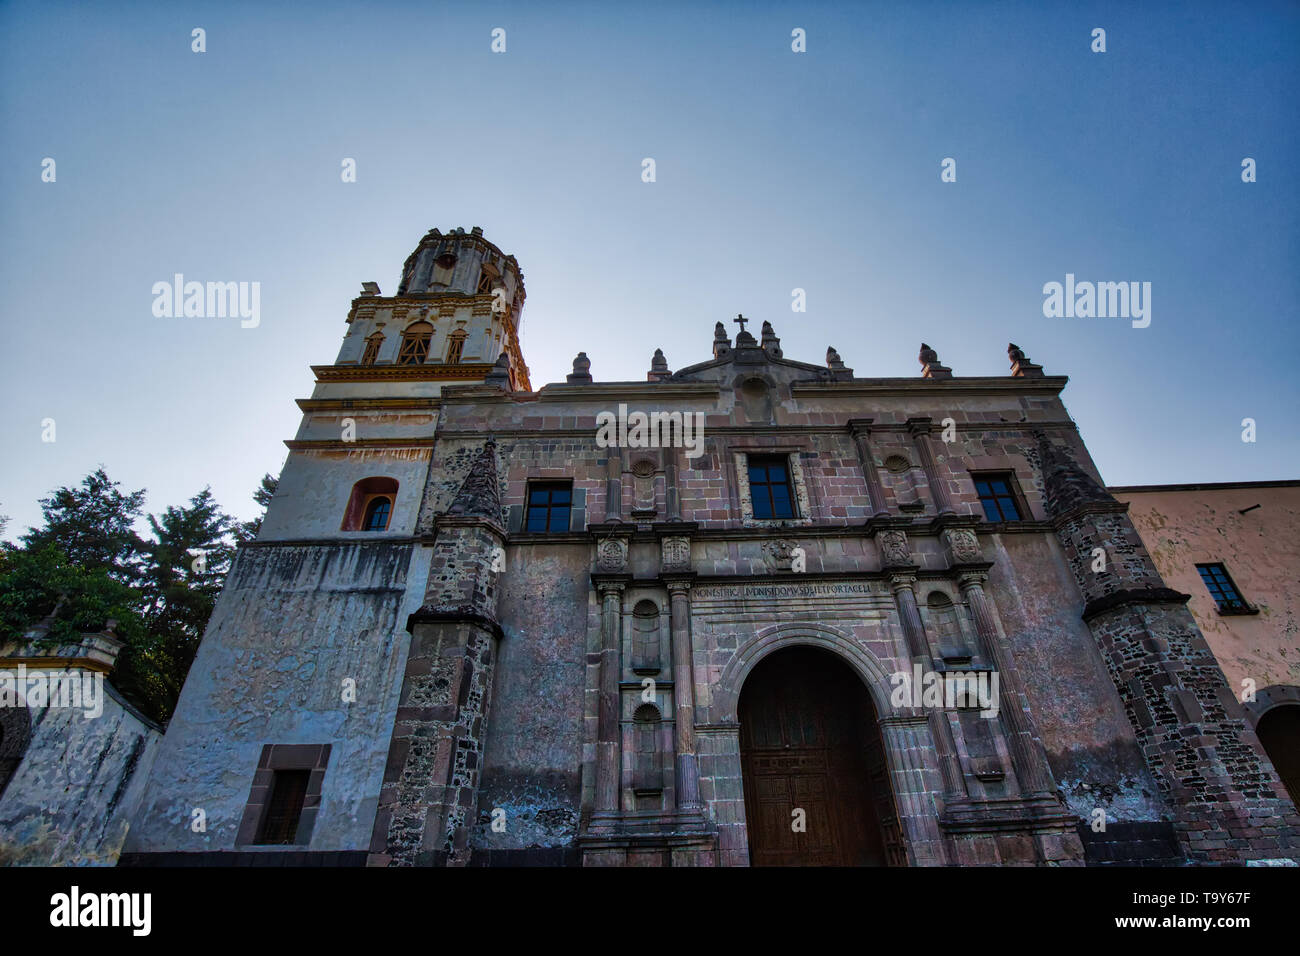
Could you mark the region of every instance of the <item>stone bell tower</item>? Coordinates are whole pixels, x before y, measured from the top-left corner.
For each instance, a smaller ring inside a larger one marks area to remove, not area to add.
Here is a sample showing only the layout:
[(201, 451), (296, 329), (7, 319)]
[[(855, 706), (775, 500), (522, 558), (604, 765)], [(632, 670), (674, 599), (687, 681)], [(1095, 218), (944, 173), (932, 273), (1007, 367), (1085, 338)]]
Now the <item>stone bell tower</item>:
[[(256, 541), (241, 547), (202, 640), (125, 848), (131, 859), (173, 862), (242, 859), (263, 864), (284, 853), (293, 862), (364, 863), (372, 852), (384, 862), (406, 863), (444, 852), (462, 858), (480, 754), (467, 746), (484, 721), (495, 637), (489, 569), (502, 535), (491, 452), (477, 459), (470, 482), (432, 465), (447, 385), (486, 388), (495, 394), (531, 388), (518, 341), (525, 290), (519, 265), (475, 229), (427, 232), (405, 262), (396, 294), (385, 296), (373, 281), (351, 302), (343, 343), (333, 364), (311, 366), (316, 382), (310, 397), (298, 400), (303, 415)], [(412, 768), (421, 769), (428, 743), (450, 771), (416, 799), (384, 774), (408, 751)], [(446, 481), (461, 492), (451, 513), (434, 518), (426, 500)], [(201, 806), (208, 825), (201, 833), (173, 823)], [(461, 573), (479, 558), (481, 575)]]
[(420, 366), (437, 381), (465, 383), (484, 379), (494, 367), (507, 368), (511, 389), (529, 390), (527, 370), (520, 353), (519, 338), (525, 292), (523, 277), (516, 260), (485, 239), (479, 226), (467, 232), (461, 227), (444, 234), (436, 228), (429, 231), (404, 263), (396, 296), (382, 296), (377, 283), (365, 282), (362, 294), (354, 300), (348, 317), (349, 329), (335, 365), (341, 367)]

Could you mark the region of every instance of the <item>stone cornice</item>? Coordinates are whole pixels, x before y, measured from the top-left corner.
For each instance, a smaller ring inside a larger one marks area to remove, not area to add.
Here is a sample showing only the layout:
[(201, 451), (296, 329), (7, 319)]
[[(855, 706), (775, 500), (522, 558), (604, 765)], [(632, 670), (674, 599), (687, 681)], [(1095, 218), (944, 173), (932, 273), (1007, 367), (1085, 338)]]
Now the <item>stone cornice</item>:
[(572, 403), (581, 399), (596, 400), (639, 398), (664, 400), (703, 397), (720, 398), (722, 387), (715, 383), (636, 382), (579, 384), (545, 384), (534, 396), (536, 401)]
[(948, 379), (894, 378), (855, 379), (847, 381), (819, 382), (794, 382), (790, 385), (792, 393), (807, 392), (821, 392), (846, 395), (879, 395), (894, 392), (904, 392), (910, 395), (923, 394), (941, 395), (953, 392), (987, 394), (1030, 391), (1058, 394), (1068, 382), (1068, 376), (1047, 376), (1035, 379), (1012, 377), (956, 377)]
[(1129, 606), (1151, 604), (1185, 604), (1192, 599), (1190, 595), (1165, 587), (1121, 590), (1089, 601), (1083, 610), (1082, 617), (1085, 622), (1108, 611)]
[(414, 397), (388, 398), (322, 399), (299, 399), (295, 402), (303, 412), (335, 411), (361, 411), (373, 409), (394, 410), (425, 410), (438, 408), (442, 401), (436, 397), (412, 396)]
[[(758, 438), (770, 435), (845, 435), (845, 425), (706, 425), (705, 438), (713, 436), (744, 436)], [(547, 428), (528, 427), (512, 421), (505, 427), (490, 427), (492, 434), (499, 438), (529, 438), (541, 441), (554, 437), (595, 437), (595, 428)], [(958, 431), (978, 433), (993, 431), (1028, 431), (1039, 428), (1075, 428), (1074, 423), (1066, 420), (1029, 423), (963, 423), (956, 426)], [(439, 430), (440, 437), (464, 439), (483, 435), (483, 428), (459, 429), (452, 425)], [(443, 405), (485, 405), (482, 393), (478, 396), (450, 397), (444, 390), (441, 401)], [(908, 434), (906, 424), (880, 424), (870, 426), (873, 434), (893, 433)], [(519, 400), (519, 395), (501, 395), (502, 401)], [(580, 417), (571, 413), (564, 417)], [(613, 408), (603, 409), (612, 412)]]
[(475, 363), (471, 364), (431, 364), (409, 365), (380, 364), (363, 366), (357, 365), (312, 365), (311, 369), (318, 383), (347, 382), (435, 381), (454, 380), (469, 384), (485, 377), (494, 366), (490, 363)]
[(433, 448), (435, 441), (433, 437), (428, 438), (388, 438), (358, 439), (351, 441), (344, 441), (340, 439), (326, 439), (304, 440), (292, 439), (283, 441), (287, 448), (294, 450), (348, 450), (362, 448)]

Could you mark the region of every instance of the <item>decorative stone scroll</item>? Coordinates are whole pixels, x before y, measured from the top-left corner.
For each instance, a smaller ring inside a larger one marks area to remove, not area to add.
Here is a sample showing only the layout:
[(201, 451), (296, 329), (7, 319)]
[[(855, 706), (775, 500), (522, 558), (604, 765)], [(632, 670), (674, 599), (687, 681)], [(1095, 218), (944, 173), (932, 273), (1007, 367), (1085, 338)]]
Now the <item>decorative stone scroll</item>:
[(970, 530), (957, 528), (944, 530), (944, 537), (949, 551), (950, 563), (956, 565), (982, 562), (984, 558), (976, 533)]
[(683, 536), (667, 536), (662, 539), (661, 546), (661, 567), (663, 572), (690, 570), (691, 558), (690, 539)]
[(888, 530), (878, 533), (876, 540), (881, 550), (883, 566), (888, 567), (910, 566), (914, 564), (908, 545), (906, 532), (899, 530)]
[(609, 538), (600, 543), (597, 550), (597, 567), (600, 572), (607, 573), (623, 573), (627, 570), (628, 548), (627, 540), (620, 538)]

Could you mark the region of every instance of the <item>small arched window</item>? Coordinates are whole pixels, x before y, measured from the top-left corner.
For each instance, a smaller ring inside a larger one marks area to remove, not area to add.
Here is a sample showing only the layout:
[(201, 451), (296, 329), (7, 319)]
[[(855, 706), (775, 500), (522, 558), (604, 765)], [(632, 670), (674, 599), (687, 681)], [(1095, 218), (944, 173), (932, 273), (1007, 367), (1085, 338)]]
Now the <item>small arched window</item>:
[(663, 791), (663, 762), (661, 758), (660, 743), (661, 714), (653, 704), (642, 704), (633, 714), (635, 749), (633, 773), (633, 789), (639, 794), (651, 794)]
[(421, 321), (413, 324), (404, 331), (397, 362), (402, 365), (421, 364), (426, 361), (432, 336), (433, 328), (429, 323)]
[(391, 500), (385, 496), (379, 496), (371, 499), (367, 506), (363, 527), (364, 531), (382, 531), (387, 528), (391, 510)]
[(365, 366), (374, 365), (377, 359), (380, 347), (384, 339), (383, 333), (376, 332), (367, 338), (362, 358), (360, 364)]
[(460, 364), (464, 344), (467, 334), (462, 330), (458, 330), (449, 337), (447, 353), (445, 360), (446, 364)]
[(377, 476), (363, 479), (354, 484), (341, 527), (342, 531), (386, 531), (390, 524), (399, 484), (395, 479)]
[(6, 786), (22, 761), (30, 741), (31, 733), (31, 722), (29, 710), (20, 696), (17, 706), (0, 707), (0, 795), (4, 792)]
[(641, 600), (635, 606), (633, 612), (633, 643), (632, 670), (638, 674), (658, 674), (662, 668), (660, 656), (660, 636), (659, 632), (660, 618), (659, 610), (653, 601)]
[(966, 644), (957, 610), (949, 597), (941, 591), (936, 590), (929, 593), (927, 600), (930, 625), (939, 645), (940, 656), (946, 660), (969, 660), (972, 654)]

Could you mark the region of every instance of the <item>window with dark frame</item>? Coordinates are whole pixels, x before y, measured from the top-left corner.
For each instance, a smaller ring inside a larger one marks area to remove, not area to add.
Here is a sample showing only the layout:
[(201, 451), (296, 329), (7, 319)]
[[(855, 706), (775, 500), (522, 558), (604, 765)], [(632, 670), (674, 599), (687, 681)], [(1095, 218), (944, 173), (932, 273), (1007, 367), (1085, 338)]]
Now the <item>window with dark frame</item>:
[(1014, 480), (1010, 473), (974, 475), (973, 480), (987, 520), (992, 522), (1022, 521), (1021, 511), (1016, 501)]
[(467, 337), (465, 333), (457, 331), (450, 336), (445, 360), (445, 364), (459, 364), (461, 361), (464, 344)]
[(270, 799), (255, 843), (263, 845), (279, 845), (292, 844), (295, 839), (305, 800), (311, 771), (306, 769), (296, 770), (274, 770)]
[(749, 455), (747, 461), (753, 516), (757, 519), (779, 519), (796, 517), (788, 455)]
[(374, 498), (369, 502), (362, 528), (366, 531), (383, 531), (387, 528), (391, 509), (391, 500), (383, 495)]
[(1251, 609), (1229, 575), (1224, 565), (1220, 563), (1196, 564), (1197, 570), (1221, 613), (1248, 613)]
[(424, 322), (417, 322), (407, 328), (402, 337), (397, 363), (401, 365), (422, 364), (427, 360), (433, 329), (432, 325)]
[(384, 338), (382, 334), (376, 333), (367, 339), (364, 352), (360, 364), (367, 366), (375, 364), (378, 356), (379, 350)]
[(530, 482), (528, 486), (527, 511), (524, 526), (525, 531), (530, 533), (563, 532), (569, 530), (572, 501), (572, 481), (549, 482)]

